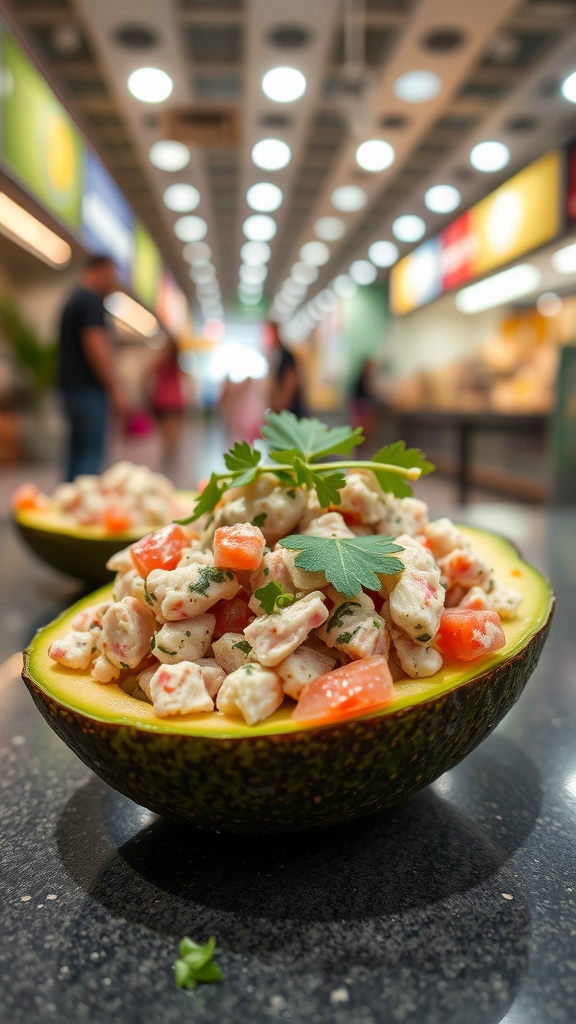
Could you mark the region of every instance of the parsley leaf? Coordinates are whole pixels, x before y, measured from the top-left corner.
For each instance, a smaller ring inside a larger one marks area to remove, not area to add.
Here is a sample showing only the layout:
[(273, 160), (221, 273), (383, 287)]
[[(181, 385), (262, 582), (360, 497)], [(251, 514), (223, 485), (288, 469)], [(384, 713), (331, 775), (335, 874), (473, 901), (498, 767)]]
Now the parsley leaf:
[(339, 491), (346, 485), (345, 473), (335, 470), (327, 470), (315, 469), (313, 465), (307, 464), (303, 461), (301, 453), (295, 450), (277, 452), (271, 452), (270, 457), (275, 461), (291, 465), (294, 471), (298, 485), (309, 490), (315, 489), (317, 494), (320, 505), (324, 508), (342, 503)]
[(224, 975), (213, 959), (215, 947), (215, 938), (211, 937), (205, 945), (198, 945), (187, 936), (182, 939), (179, 949), (179, 958), (174, 962), (175, 981), (178, 986), (184, 988), (194, 988), (199, 982), (208, 983), (216, 983), (224, 980)]
[(182, 525), (186, 525), (196, 520), (205, 513), (212, 511), (228, 487), (228, 484), (220, 478), (217, 474), (213, 472), (208, 483), (199, 496), (195, 504), (193, 512), (188, 518), (174, 521)]
[(272, 580), (264, 586), (255, 590), (254, 595), (260, 603), (266, 614), (272, 614), (278, 612), (283, 608), (287, 607), (293, 604), (295, 600), (294, 595), (287, 593), (279, 582), (275, 580)]
[(403, 570), (404, 566), (400, 560), (394, 557), (394, 553), (404, 549), (395, 543), (395, 538), (376, 535), (347, 538), (326, 538), (295, 534), (278, 541), (282, 546), (299, 552), (295, 559), (295, 566), (313, 572), (322, 571), (333, 586), (346, 597), (355, 597), (363, 587), (372, 590), (380, 590), (381, 584), (377, 574), (393, 575)]
[[(372, 463), (382, 463), (410, 468), (414, 467), (420, 470), (422, 476), (431, 473), (435, 468), (434, 464), (428, 461), (420, 449), (412, 448), (406, 449), (405, 441), (399, 441), (384, 447), (371, 457)], [(404, 497), (412, 495), (412, 489), (403, 477), (373, 468), (374, 472), (383, 491), (391, 493), (398, 497)]]
[[(316, 418), (306, 418), (300, 419), (287, 409), (278, 414), (269, 410), (265, 413), (262, 434), (267, 441), (272, 452), (280, 452), (284, 454), (296, 451), (308, 462), (317, 460), (328, 454), (348, 454), (364, 440), (361, 428), (353, 429), (347, 426), (329, 427)], [(284, 458), (277, 461), (283, 462)]]
[(235, 473), (240, 472), (240, 475), (235, 477), (234, 482), (235, 487), (244, 486), (252, 482), (256, 475), (258, 465), (261, 459), (261, 453), (257, 450), (253, 448), (245, 441), (241, 442), (236, 442), (231, 450), (223, 456), (227, 469)]
[(252, 647), (247, 640), (242, 640), (232, 644), (232, 649), (238, 649), (243, 652), (246, 657), (249, 657), (252, 652)]

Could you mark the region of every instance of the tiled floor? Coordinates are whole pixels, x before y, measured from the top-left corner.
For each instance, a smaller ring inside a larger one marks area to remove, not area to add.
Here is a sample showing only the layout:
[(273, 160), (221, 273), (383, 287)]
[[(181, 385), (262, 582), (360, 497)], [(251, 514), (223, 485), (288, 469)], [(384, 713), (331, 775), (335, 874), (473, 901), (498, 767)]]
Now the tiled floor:
[[(10, 522), (10, 495), (21, 481), (32, 479), (49, 493), (59, 480), (59, 467), (52, 463), (3, 468), (0, 475), (0, 621), (4, 624), (0, 636), (0, 662), (27, 643), (33, 630), (53, 616), (55, 609), (64, 608), (79, 596), (79, 583), (44, 566), (22, 546)], [(431, 518), (445, 515), (501, 532), (511, 537), (526, 551), (533, 546), (534, 535), (541, 536), (546, 527), (546, 508), (507, 501), (480, 490), (472, 490), (470, 503), (464, 508), (456, 504), (456, 483), (438, 476), (425, 477), (416, 487), (416, 495), (429, 503)], [(225, 431), (218, 421), (199, 418), (186, 423), (178, 460), (172, 478), (179, 487), (190, 487), (212, 470), (222, 468), (222, 452), (227, 446)], [(158, 439), (153, 435), (143, 438), (117, 439), (111, 448), (109, 462), (123, 457), (146, 463), (156, 469), (161, 469), (161, 455)]]

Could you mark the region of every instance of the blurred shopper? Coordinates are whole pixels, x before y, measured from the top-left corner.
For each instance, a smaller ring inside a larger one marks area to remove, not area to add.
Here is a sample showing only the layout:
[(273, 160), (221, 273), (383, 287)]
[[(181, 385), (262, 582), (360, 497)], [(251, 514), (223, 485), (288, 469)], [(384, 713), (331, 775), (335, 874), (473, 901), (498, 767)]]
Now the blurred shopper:
[(270, 372), (269, 381), (269, 404), (271, 409), (276, 412), (286, 409), (298, 416), (305, 416), (305, 407), (302, 384), (299, 366), (293, 354), (283, 343), (280, 337), (277, 323), (269, 323), (267, 327), (267, 346), (269, 353)]
[(168, 335), (165, 345), (153, 368), (153, 380), (151, 394), (151, 408), (159, 428), (163, 454), (163, 461), (166, 467), (173, 466), (177, 459), (187, 403), (186, 394), (186, 376), (179, 363), (179, 348), (176, 340), (172, 335)]
[(377, 371), (376, 364), (373, 359), (368, 358), (363, 361), (352, 387), (350, 395), (351, 407), (351, 420), (354, 427), (361, 427), (367, 442), (371, 443), (377, 424), (378, 401), (374, 391), (375, 378)]
[(72, 481), (78, 474), (96, 474), (101, 470), (104, 455), (109, 407), (119, 416), (125, 413), (125, 401), (114, 372), (111, 348), (112, 340), (106, 325), (103, 299), (117, 288), (115, 263), (107, 255), (95, 255), (90, 257), (77, 287), (66, 302), (61, 314), (58, 381), (65, 415), (68, 421), (69, 429), (66, 469), (66, 481)]

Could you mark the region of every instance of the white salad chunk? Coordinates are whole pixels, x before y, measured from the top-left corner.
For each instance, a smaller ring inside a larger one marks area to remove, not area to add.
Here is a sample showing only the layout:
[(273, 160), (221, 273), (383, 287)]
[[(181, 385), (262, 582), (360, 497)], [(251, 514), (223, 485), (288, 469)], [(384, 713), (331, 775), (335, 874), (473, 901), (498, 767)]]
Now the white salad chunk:
[(241, 588), (234, 574), (229, 570), (194, 563), (174, 570), (153, 569), (146, 578), (146, 587), (153, 609), (158, 616), (167, 621), (189, 618), (202, 614), (220, 600), (229, 600), (235, 596)]
[(149, 692), (156, 714), (161, 717), (213, 711), (214, 703), (206, 688), (201, 667), (191, 661), (182, 661), (177, 664), (161, 665), (154, 673), (149, 681)]
[(235, 715), (241, 714), (248, 725), (253, 725), (269, 717), (283, 703), (284, 693), (280, 676), (275, 672), (256, 664), (246, 664), (227, 676), (219, 689), (217, 703), (218, 710), (226, 714)]
[(293, 605), (283, 608), (278, 612), (257, 618), (244, 629), (244, 635), (252, 647), (256, 660), (261, 664), (268, 667), (277, 665), (301, 645), (312, 630), (317, 629), (328, 617), (328, 611), (324, 603), (324, 595), (319, 591), (315, 591), (296, 601)]
[(215, 625), (215, 615), (208, 613), (193, 618), (170, 622), (163, 625), (153, 638), (152, 652), (159, 661), (166, 664), (174, 664), (181, 661), (193, 661), (204, 656), (209, 649)]

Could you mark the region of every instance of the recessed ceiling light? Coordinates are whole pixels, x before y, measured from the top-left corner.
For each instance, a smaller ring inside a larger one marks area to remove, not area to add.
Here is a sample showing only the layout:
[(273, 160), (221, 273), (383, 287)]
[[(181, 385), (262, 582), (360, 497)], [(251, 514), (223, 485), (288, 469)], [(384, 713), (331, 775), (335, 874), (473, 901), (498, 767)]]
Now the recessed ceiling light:
[(160, 69), (151, 67), (143, 67), (134, 71), (129, 75), (127, 83), (130, 93), (137, 99), (142, 102), (153, 104), (162, 102), (170, 96), (173, 90), (173, 80), (166, 72)]
[(259, 285), (263, 283), (267, 276), (267, 269), (265, 265), (256, 266), (245, 264), (241, 264), (239, 268), (239, 277), (242, 282), (249, 284)]
[(288, 278), (283, 284), (281, 291), (289, 297), (292, 297), (297, 300), (303, 297), (308, 289), (307, 283), (302, 282), (298, 282), (293, 278)]
[(349, 275), (356, 284), (361, 285), (369, 285), (376, 279), (377, 275), (376, 267), (372, 263), (367, 260), (356, 260), (349, 266)]
[(238, 289), (238, 296), (245, 305), (257, 305), (261, 301), (263, 293), (262, 289), (255, 291), (250, 291), (241, 286)]
[(316, 266), (322, 266), (328, 262), (330, 258), (330, 251), (327, 245), (320, 241), (311, 241), (302, 246), (299, 253), (300, 259), (309, 264)]
[(520, 264), (460, 290), (456, 295), (455, 300), (456, 308), (461, 312), (468, 314), (473, 314), (514, 300), (523, 297), (538, 288), (541, 280), (541, 272), (536, 266), (529, 264)]
[(175, 140), (162, 140), (153, 144), (149, 151), (149, 157), (150, 161), (154, 166), (163, 171), (172, 172), (178, 171), (187, 166), (190, 160), (190, 152), (187, 146), (180, 142)]
[(563, 300), (559, 295), (553, 292), (545, 292), (538, 297), (536, 305), (538, 312), (545, 317), (553, 317), (559, 314), (563, 307)]
[(357, 284), (352, 280), (350, 276), (346, 274), (342, 274), (337, 276), (332, 282), (332, 287), (335, 293), (341, 298), (348, 299), (354, 297), (358, 290)]
[(461, 201), (461, 195), (458, 189), (451, 185), (441, 184), (429, 188), (426, 192), (424, 197), (424, 201), (427, 208), (433, 212), (442, 214), (451, 212), (459, 206)]
[(314, 232), (319, 238), (325, 241), (334, 241), (341, 238), (345, 234), (346, 228), (345, 223), (340, 218), (329, 216), (318, 218), (314, 226)]
[(270, 183), (262, 182), (252, 186), (247, 190), (246, 199), (248, 204), (252, 209), (266, 213), (274, 211), (279, 208), (283, 200), (283, 192), (277, 185)]
[(253, 283), (242, 281), (239, 284), (239, 288), (247, 293), (252, 294), (256, 293), (261, 295), (263, 290), (261, 282), (257, 283)]
[(425, 235), (426, 227), (424, 220), (420, 217), (416, 215), (402, 215), (394, 220), (392, 226), (392, 231), (396, 238), (403, 242), (416, 242)]
[(576, 72), (574, 72), (565, 79), (561, 87), (561, 92), (565, 99), (573, 103), (576, 103)]
[(185, 242), (193, 242), (202, 240), (207, 235), (208, 227), (206, 221), (198, 216), (192, 215), (188, 215), (180, 218), (174, 223), (174, 232), (179, 239)]
[(196, 291), (198, 298), (203, 301), (211, 301), (215, 302), (220, 300), (221, 296), (220, 288), (216, 280), (209, 282), (195, 282), (197, 286)]
[(337, 300), (335, 294), (330, 288), (323, 289), (316, 297), (314, 301), (315, 301), (317, 308), (326, 313), (333, 312), (337, 306)]
[(244, 263), (255, 266), (266, 263), (270, 260), (271, 254), (271, 249), (267, 242), (259, 241), (248, 241), (243, 244), (240, 250), (240, 255)]
[(369, 248), (368, 253), (370, 261), (378, 267), (390, 267), (396, 262), (399, 256), (399, 251), (397, 247), (393, 242), (386, 240), (375, 241)]
[(372, 139), (364, 142), (356, 149), (356, 160), (360, 167), (369, 172), (380, 172), (391, 166), (395, 158), (395, 152), (392, 146), (384, 140)]
[(286, 103), (295, 101), (304, 94), (306, 87), (306, 79), (302, 72), (292, 67), (283, 66), (269, 70), (262, 79), (262, 89), (267, 97), (277, 102)]
[(212, 251), (209, 245), (204, 242), (201, 241), (197, 242), (191, 242), (184, 246), (182, 254), (184, 259), (191, 264), (200, 264), (208, 262), (212, 255)]
[(436, 97), (442, 89), (442, 80), (436, 73), (426, 70), (416, 70), (402, 74), (396, 79), (393, 86), (394, 93), (402, 101), (413, 104), (424, 103)]
[(183, 212), (195, 210), (200, 202), (200, 194), (197, 188), (189, 184), (181, 183), (175, 183), (170, 185), (164, 190), (163, 197), (164, 203), (168, 209), (177, 212)]
[(337, 209), (343, 212), (355, 212), (361, 209), (366, 205), (367, 199), (366, 192), (358, 186), (354, 185), (345, 185), (337, 188), (333, 191), (331, 197), (332, 205)]
[(502, 169), (509, 163), (510, 157), (510, 153), (508, 147), (501, 142), (489, 140), (478, 144), (472, 150), (470, 154), (470, 162), (475, 169), (487, 173), (494, 172)]
[(562, 274), (571, 274), (576, 272), (576, 242), (556, 250), (551, 257), (551, 262), (553, 269)]
[(243, 224), (243, 231), (246, 238), (252, 241), (268, 241), (275, 236), (277, 229), (276, 222), (269, 216), (262, 214), (256, 214), (247, 218)]
[(279, 170), (287, 166), (291, 158), (291, 150), (287, 143), (281, 140), (270, 138), (259, 141), (254, 146), (251, 153), (252, 159), (255, 165), (263, 169), (271, 171)]
[(191, 279), (198, 284), (209, 284), (216, 281), (216, 272), (214, 267), (210, 262), (205, 264), (195, 265), (191, 265), (189, 272)]
[(317, 267), (299, 260), (293, 266), (291, 272), (291, 277), (296, 283), (309, 285), (315, 282), (319, 275), (319, 271)]

